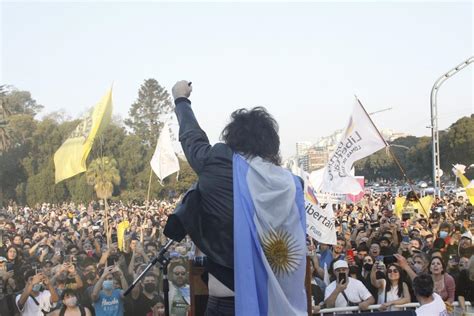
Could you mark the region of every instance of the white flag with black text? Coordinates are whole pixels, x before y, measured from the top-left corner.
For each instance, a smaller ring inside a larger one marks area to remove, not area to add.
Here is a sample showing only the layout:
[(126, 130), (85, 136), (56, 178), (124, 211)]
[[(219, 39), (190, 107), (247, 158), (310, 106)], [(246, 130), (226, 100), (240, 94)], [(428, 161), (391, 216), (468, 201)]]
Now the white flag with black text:
[(368, 156), (384, 147), (388, 146), (362, 106), (359, 100), (356, 98), (352, 114), (347, 127), (333, 154), (329, 160), (324, 172), (323, 181), (320, 190), (323, 192), (349, 194), (357, 194), (362, 191), (362, 187), (350, 171), (356, 161)]

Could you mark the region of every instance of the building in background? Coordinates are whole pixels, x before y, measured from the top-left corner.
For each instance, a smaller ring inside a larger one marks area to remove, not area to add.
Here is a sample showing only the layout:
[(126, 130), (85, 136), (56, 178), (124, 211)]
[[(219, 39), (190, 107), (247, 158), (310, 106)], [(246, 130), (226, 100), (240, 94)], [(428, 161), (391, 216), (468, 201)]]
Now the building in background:
[[(340, 129), (335, 131), (328, 136), (317, 138), (315, 142), (313, 143), (306, 141), (301, 141), (296, 143), (296, 160), (299, 166), (306, 172), (311, 172), (323, 168), (327, 163), (331, 154), (336, 148), (336, 146), (341, 138), (344, 130)], [(395, 132), (390, 129), (384, 129), (380, 131), (385, 140), (391, 142), (398, 138), (410, 136), (408, 134)]]

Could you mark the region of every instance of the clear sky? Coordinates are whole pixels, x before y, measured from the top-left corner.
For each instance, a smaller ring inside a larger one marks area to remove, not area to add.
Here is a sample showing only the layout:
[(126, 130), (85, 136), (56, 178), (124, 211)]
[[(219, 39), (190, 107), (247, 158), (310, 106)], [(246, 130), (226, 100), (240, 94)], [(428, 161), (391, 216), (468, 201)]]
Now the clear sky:
[[(347, 125), (355, 93), (370, 112), (389, 107), (394, 109), (373, 116), (377, 126), (417, 135), (429, 135), (431, 86), (439, 76), (473, 55), (473, 5), (472, 1), (456, 2), (267, 2), (254, 3), (248, 2), (98, 2), (2, 2), (0, 6), (0, 43), (1, 49), (0, 82), (30, 91), (35, 99), (46, 107), (42, 115), (63, 109), (74, 119), (98, 101), (114, 81), (114, 112), (125, 118), (141, 84), (147, 78), (154, 78), (170, 90), (174, 82), (182, 78), (193, 81), (194, 92), (191, 97), (197, 118), (212, 142), (216, 142), (231, 112), (237, 108), (261, 105), (266, 106), (279, 122), (283, 156), (295, 154), (295, 141), (314, 140)], [(474, 64), (443, 84), (439, 94), (440, 128), (446, 128), (459, 117), (473, 113)]]

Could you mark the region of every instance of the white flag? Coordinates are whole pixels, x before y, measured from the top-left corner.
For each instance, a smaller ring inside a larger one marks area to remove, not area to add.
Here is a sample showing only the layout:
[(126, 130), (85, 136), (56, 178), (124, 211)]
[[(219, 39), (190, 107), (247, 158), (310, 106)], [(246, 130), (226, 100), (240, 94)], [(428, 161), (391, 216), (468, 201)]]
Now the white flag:
[(160, 183), (168, 176), (180, 170), (179, 161), (174, 151), (170, 135), (169, 130), (168, 124), (165, 123), (160, 134), (154, 154), (150, 162), (151, 167), (160, 180)]
[(311, 180), (311, 175), (298, 167), (297, 163), (293, 163), (290, 167), (292, 172), (303, 179), (304, 183), (304, 194), (306, 217), (306, 233), (311, 237), (321, 243), (336, 245), (337, 239), (334, 214), (331, 203), (327, 204), (326, 208), (322, 208), (319, 203)]
[(324, 192), (357, 194), (361, 192), (362, 188), (357, 180), (350, 172), (355, 162), (387, 146), (388, 146), (370, 119), (368, 115), (358, 100), (356, 99), (352, 114), (345, 132), (337, 146), (325, 169), (321, 191)]
[(460, 174), (465, 174), (465, 172), (466, 166), (462, 164), (456, 164), (454, 165), (452, 170), (456, 177), (459, 177)]

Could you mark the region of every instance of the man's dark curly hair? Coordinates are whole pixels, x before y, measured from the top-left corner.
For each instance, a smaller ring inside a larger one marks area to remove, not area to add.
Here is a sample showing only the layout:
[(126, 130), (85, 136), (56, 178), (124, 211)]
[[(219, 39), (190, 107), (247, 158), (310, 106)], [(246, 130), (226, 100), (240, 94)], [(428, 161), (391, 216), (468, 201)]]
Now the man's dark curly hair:
[(255, 107), (249, 110), (247, 109), (241, 109), (234, 111), (231, 115), (231, 121), (223, 130), (221, 136), (221, 140), (225, 142), (232, 150), (250, 158), (258, 156), (276, 165), (281, 165), (281, 159), (279, 149), (280, 145), (280, 141), (278, 133), (278, 124), (274, 118), (268, 113), (264, 107)]

